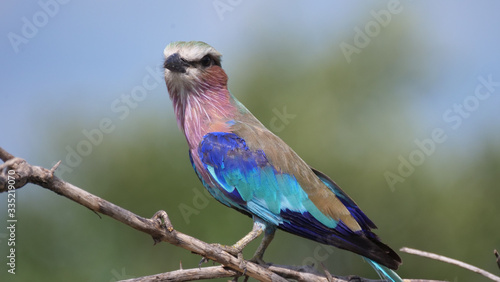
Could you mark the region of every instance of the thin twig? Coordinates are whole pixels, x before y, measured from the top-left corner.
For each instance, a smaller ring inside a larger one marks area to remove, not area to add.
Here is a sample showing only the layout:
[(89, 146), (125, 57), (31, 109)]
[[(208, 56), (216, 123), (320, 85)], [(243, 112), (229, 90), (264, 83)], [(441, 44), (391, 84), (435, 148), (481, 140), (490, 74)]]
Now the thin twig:
[(493, 281), (500, 282), (500, 277), (496, 276), (491, 273), (479, 268), (469, 264), (450, 258), (441, 255), (410, 248), (404, 247), (399, 250), (406, 253), (407, 253), (421, 256), (448, 263), (453, 264), (471, 271), (482, 275), (488, 278)]
[(14, 158), (15, 157), (6, 151), (1, 147), (0, 148), (0, 159), (5, 162), (10, 159)]

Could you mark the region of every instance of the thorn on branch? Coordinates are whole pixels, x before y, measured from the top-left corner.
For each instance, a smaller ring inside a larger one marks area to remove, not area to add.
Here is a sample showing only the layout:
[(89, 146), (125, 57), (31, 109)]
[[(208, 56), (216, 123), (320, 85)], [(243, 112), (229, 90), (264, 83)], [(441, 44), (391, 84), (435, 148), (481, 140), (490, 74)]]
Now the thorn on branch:
[(99, 219), (102, 219), (101, 215), (97, 212), (93, 210), (90, 209), (91, 211), (99, 217)]
[(59, 160), (50, 170), (51, 176), (54, 177), (54, 174), (57, 169), (61, 163), (63, 161)]
[(494, 256), (495, 254), (497, 264), (500, 269), (500, 256), (497, 250), (495, 248), (494, 252)]

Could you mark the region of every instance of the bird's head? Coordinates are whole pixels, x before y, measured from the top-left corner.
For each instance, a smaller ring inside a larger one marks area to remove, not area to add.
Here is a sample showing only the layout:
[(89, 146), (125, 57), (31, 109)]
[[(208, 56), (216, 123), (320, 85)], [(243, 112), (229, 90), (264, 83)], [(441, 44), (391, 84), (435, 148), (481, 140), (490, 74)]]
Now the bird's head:
[(221, 67), (221, 54), (211, 46), (201, 41), (191, 41), (187, 42), (181, 41), (171, 43), (164, 49), (165, 63), (164, 61), (165, 75), (165, 79), (170, 96), (179, 96), (188, 95), (191, 93), (199, 93), (205, 90), (209, 90), (216, 91), (221, 88), (226, 88), (227, 84), (227, 76)]

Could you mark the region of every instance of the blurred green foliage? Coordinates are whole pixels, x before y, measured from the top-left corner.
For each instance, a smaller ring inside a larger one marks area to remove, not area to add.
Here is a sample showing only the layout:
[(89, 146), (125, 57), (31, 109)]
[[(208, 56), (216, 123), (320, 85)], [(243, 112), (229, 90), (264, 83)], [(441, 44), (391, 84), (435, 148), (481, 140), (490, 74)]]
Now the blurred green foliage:
[[(418, 98), (416, 88), (432, 87), (432, 80), (424, 62), (425, 50), (417, 39), (410, 36), (406, 22), (398, 22), (389, 26), (349, 64), (339, 50), (337, 41), (317, 53), (306, 53), (298, 47), (281, 44), (262, 46), (255, 58), (239, 57), (241, 68), (235, 73), (228, 73), (232, 91), (268, 128), (278, 109), (296, 116), (276, 132), (311, 165), (331, 176), (350, 195), (380, 228), (377, 232), (384, 242), (396, 249), (406, 246), (443, 254), (498, 273), (492, 251), (500, 246), (498, 234), (500, 145), (486, 134), (478, 142), (484, 144), (476, 155), (467, 154), (467, 147), (451, 147), (444, 143), (411, 175), (391, 190), (384, 177), (384, 172), (397, 169), (399, 155), (407, 156), (415, 147), (414, 138), (427, 138), (433, 128), (428, 128), (422, 133), (415, 118), (413, 103)], [(134, 118), (126, 119), (114, 133), (106, 135), (104, 139), (73, 173), (65, 175), (65, 179), (88, 191), (144, 217), (149, 217), (162, 208), (167, 211), (176, 229), (208, 242), (233, 243), (251, 229), (251, 220), (205, 196), (203, 188), (191, 168), (184, 138), (176, 126), (165, 88), (163, 97), (152, 96)], [(181, 262), (184, 268), (197, 267), (200, 257), (180, 248), (165, 244), (154, 245), (150, 237), (106, 217), (100, 217), (75, 203), (32, 185), (18, 191), (17, 264), (19, 281), (110, 281), (176, 270)], [(341, 250), (326, 249), (313, 242), (279, 231), (264, 258), (268, 261), (280, 264), (322, 263), (335, 275), (356, 275), (375, 278), (376, 274), (360, 257)], [(446, 264), (401, 253), (404, 263), (399, 272), (402, 277), (464, 281), (487, 281), (477, 275)], [(54, 121), (54, 128), (47, 133), (54, 148), (47, 151), (60, 151), (92, 123), (73, 117), (76, 123)], [(245, 257), (251, 256), (259, 242), (254, 242), (245, 251)], [(167, 110), (155, 114), (149, 108), (158, 103)], [(191, 207), (197, 213), (185, 216), (180, 207)], [(13, 277), (0, 272), (0, 280)]]

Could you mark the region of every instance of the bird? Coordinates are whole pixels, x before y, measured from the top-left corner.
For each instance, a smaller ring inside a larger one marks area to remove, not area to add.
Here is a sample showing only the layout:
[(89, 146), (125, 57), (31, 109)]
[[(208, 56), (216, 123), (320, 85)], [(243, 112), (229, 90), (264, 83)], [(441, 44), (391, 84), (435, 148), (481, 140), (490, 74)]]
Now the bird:
[(233, 245), (217, 245), (234, 255), (239, 254), (247, 244), (263, 234), (263, 238), (251, 261), (264, 264), (263, 256), (277, 229), (324, 244), (347, 250), (362, 256), (375, 270), (381, 278), (391, 281), (403, 281), (395, 272), (402, 263), (401, 258), (372, 231), (376, 226), (343, 190), (325, 174), (308, 165), (290, 146), (263, 125), (228, 89), (228, 77), (221, 65), (222, 54), (208, 44), (200, 41), (178, 41), (168, 44), (164, 50), (164, 75), (168, 93), (172, 103), (178, 126), (185, 136), (188, 145), (190, 162), (202, 184), (217, 201), (252, 218), (253, 222), (252, 230)]

